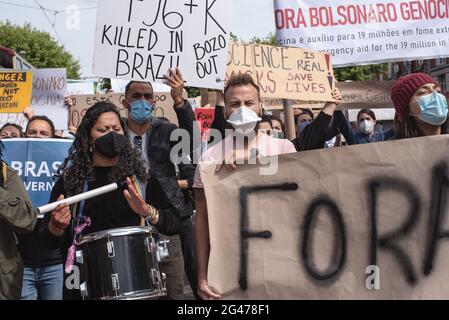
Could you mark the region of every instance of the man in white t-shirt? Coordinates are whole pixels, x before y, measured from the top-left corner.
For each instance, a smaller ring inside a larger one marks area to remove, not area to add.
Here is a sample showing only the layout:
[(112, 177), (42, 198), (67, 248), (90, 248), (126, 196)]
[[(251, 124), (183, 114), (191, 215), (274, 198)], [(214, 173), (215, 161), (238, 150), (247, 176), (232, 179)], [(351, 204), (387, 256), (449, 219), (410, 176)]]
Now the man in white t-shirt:
[[(234, 128), (234, 134), (228, 135), (225, 139), (206, 150), (203, 154), (196, 170), (193, 188), (195, 188), (196, 202), (196, 218), (195, 239), (198, 270), (198, 294), (204, 299), (218, 299), (222, 296), (207, 285), (207, 271), (210, 249), (207, 205), (200, 173), (201, 163), (214, 161), (218, 166), (225, 166), (230, 169), (235, 168), (236, 162), (241, 161), (250, 163), (253, 158), (261, 156), (270, 156), (296, 152), (294, 145), (287, 139), (276, 139), (256, 130), (256, 126), (262, 114), (262, 107), (259, 88), (248, 74), (242, 74), (230, 78), (224, 91), (226, 119)], [(239, 135), (245, 139), (238, 139)]]

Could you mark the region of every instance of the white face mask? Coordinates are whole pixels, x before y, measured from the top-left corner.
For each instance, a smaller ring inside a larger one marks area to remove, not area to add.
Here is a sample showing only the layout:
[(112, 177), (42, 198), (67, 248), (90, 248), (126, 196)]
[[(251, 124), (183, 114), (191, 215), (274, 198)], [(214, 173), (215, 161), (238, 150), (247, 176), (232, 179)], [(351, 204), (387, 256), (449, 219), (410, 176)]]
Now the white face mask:
[(359, 127), (360, 131), (365, 134), (368, 135), (372, 133), (373, 133), (374, 129), (374, 124), (372, 121), (366, 120), (362, 120), (364, 121), (360, 122)]
[(232, 125), (237, 132), (243, 134), (247, 134), (254, 130), (257, 124), (261, 119), (257, 114), (248, 107), (242, 106), (232, 113), (227, 121)]

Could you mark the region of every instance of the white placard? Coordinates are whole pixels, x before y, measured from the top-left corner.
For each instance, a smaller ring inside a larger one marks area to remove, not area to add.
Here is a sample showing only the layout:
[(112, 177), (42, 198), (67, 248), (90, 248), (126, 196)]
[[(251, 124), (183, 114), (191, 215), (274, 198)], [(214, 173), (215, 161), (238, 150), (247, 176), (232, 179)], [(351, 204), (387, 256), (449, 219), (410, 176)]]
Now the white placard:
[(449, 27), (447, 23), (449, 16), (449, 1), (423, 0), (411, 1), (401, 0), (396, 2), (389, 0), (335, 0), (331, 1), (319, 0), (274, 0), (276, 28), (276, 35), (279, 45), (313, 49), (327, 51), (333, 55), (333, 66), (340, 66), (376, 63), (389, 61), (408, 60), (444, 57), (448, 56), (449, 40)]
[(98, 0), (98, 6), (93, 72), (96, 76), (140, 81), (161, 82), (165, 80), (164, 75), (169, 68), (181, 67), (182, 72), (187, 86), (219, 89), (223, 89), (230, 30), (230, 19), (232, 11), (230, 0), (191, 0), (185, 1), (163, 0), (127, 0)]
[(35, 115), (45, 115), (53, 121), (56, 129), (67, 129), (68, 110), (64, 103), (64, 99), (66, 95), (66, 81), (67, 83), (66, 74), (66, 69), (33, 69), (33, 90), (31, 103), (31, 107), (33, 110)]

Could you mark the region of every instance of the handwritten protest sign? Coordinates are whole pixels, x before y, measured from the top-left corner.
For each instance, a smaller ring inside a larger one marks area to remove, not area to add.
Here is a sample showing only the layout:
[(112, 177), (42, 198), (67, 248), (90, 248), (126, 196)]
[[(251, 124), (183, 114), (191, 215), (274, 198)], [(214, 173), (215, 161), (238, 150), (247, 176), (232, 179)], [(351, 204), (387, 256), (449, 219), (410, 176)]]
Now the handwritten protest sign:
[[(277, 170), (274, 175), (261, 176), (261, 168), (268, 168), (267, 159), (260, 159), (266, 164), (240, 166), (232, 172), (225, 170), (215, 173), (215, 165), (202, 165), (201, 170), (208, 206), (211, 248), (208, 272), (208, 283), (223, 293), (225, 298), (244, 299), (446, 299), (449, 295), (448, 244), (445, 239), (449, 226), (447, 202), (449, 171), (448, 151), (449, 136), (443, 135), (346, 147), (297, 153), (268, 160)], [(257, 186), (270, 187), (263, 190)]]
[(66, 69), (33, 69), (33, 92), (31, 102), (31, 107), (36, 115), (45, 115), (53, 121), (56, 129), (67, 129), (67, 109), (64, 103), (64, 99), (66, 94)]
[[(128, 110), (124, 107), (122, 103), (125, 98), (124, 93), (112, 93), (108, 94), (86, 95), (71, 95), (73, 104), (69, 111), (69, 125), (72, 126), (78, 127), (87, 110), (97, 102), (109, 102), (114, 104), (119, 108), (121, 116), (127, 118), (128, 116)], [(153, 117), (166, 117), (173, 123), (178, 124), (176, 113), (173, 108), (174, 102), (170, 94), (171, 93), (155, 93), (156, 106), (153, 112)]]
[(32, 86), (32, 72), (12, 71), (0, 70), (0, 113), (22, 112), (24, 108), (28, 107), (30, 105)]
[(252, 75), (257, 84), (260, 88), (261, 96), (267, 98), (274, 98), (297, 99), (304, 101), (332, 101), (331, 93), (334, 86), (334, 81), (332, 65), (330, 59), (330, 55), (314, 51), (291, 48), (254, 44), (247, 44), (231, 43), (228, 55), (228, 60), (227, 79), (234, 74), (243, 73), (247, 72)]
[[(395, 81), (352, 81), (350, 82), (339, 82), (335, 84), (339, 89), (341, 93), (343, 102), (337, 106), (338, 109), (383, 108), (388, 108), (393, 107), (390, 96), (390, 89), (394, 82)], [(262, 98), (262, 102), (265, 110), (283, 110), (282, 99)], [(317, 103), (305, 102), (298, 100), (293, 100), (293, 107), (298, 108), (306, 108), (321, 109), (324, 105), (324, 103)]]
[(52, 189), (55, 183), (54, 175), (56, 174), (59, 167), (64, 161), (68, 154), (72, 141), (63, 139), (6, 139), (2, 141), (5, 146), (3, 159), (10, 164), (10, 166), (16, 170), (24, 183), (26, 189), (34, 207), (41, 206), (48, 203)]
[(447, 57), (447, 51), (449, 28), (446, 22), (449, 17), (449, 2), (420, 0), (415, 1), (365, 0), (335, 0), (331, 2), (323, 0), (274, 0), (276, 27), (276, 35), (279, 45), (322, 50), (329, 52), (333, 55), (334, 66), (339, 66), (373, 63), (396, 60), (409, 60), (442, 57)]
[(228, 0), (183, 1), (161, 0), (124, 1), (120, 0), (99, 0), (95, 44), (93, 73), (97, 76), (155, 82), (163, 82), (165, 74), (169, 68), (180, 67), (187, 85), (197, 87), (222, 89), (226, 65), (226, 58), (228, 43), (231, 12), (231, 5)]
[(196, 108), (194, 112), (195, 112), (195, 120), (200, 123), (199, 124), (200, 130), (202, 135), (210, 128), (214, 119), (215, 112), (215, 108)]

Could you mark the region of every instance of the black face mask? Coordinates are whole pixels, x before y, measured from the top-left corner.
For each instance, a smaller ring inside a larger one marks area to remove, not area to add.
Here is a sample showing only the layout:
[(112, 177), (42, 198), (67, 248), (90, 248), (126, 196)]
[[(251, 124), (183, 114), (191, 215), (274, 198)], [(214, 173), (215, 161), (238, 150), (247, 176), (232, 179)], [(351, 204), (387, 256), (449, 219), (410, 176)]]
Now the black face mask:
[(124, 135), (113, 132), (109, 133), (96, 139), (94, 143), (94, 147), (99, 153), (108, 158), (114, 158), (120, 154), (125, 148), (126, 144), (126, 139)]

